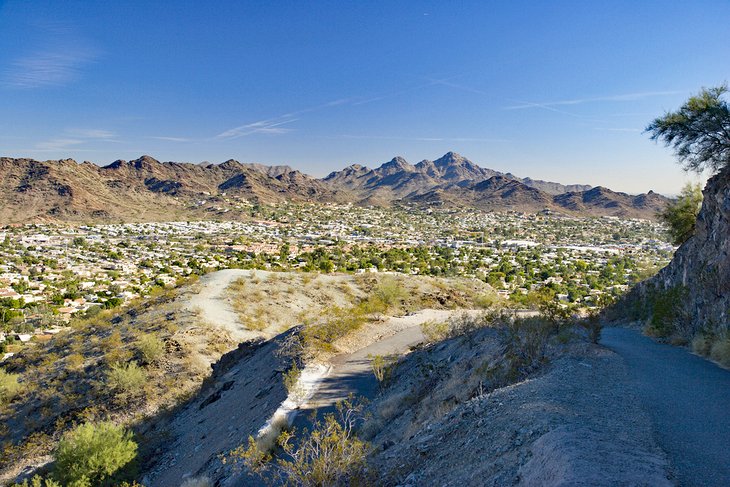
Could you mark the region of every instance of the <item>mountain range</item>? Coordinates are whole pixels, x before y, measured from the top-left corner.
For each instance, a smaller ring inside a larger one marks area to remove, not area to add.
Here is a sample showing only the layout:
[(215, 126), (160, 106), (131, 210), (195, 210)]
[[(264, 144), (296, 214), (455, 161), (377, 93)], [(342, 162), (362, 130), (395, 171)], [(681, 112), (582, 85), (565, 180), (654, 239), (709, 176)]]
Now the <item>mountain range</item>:
[(435, 161), (425, 160), (413, 165), (398, 156), (374, 169), (355, 164), (318, 179), (287, 166), (268, 166), (229, 160), (219, 164), (162, 162), (146, 155), (131, 161), (118, 160), (106, 166), (69, 159), (42, 161), (27, 159), (0, 158), (0, 224), (45, 221), (147, 221), (217, 217), (228, 212), (232, 218), (237, 214), (231, 202), (242, 198), (252, 202), (269, 203), (282, 201), (351, 203), (381, 206), (403, 204), (471, 207), (495, 211), (512, 210), (526, 212), (549, 210), (572, 215), (610, 216), (651, 218), (667, 204), (667, 198), (652, 192), (639, 195), (630, 195), (587, 185), (570, 185), (518, 177), (482, 167), (455, 153), (450, 152)]

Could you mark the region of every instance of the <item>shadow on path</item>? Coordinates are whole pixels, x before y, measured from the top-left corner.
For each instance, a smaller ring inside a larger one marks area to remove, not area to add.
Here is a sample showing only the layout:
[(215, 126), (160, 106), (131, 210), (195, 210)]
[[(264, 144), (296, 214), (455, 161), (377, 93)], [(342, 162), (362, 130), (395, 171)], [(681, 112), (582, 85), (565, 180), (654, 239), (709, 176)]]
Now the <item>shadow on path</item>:
[(730, 486), (730, 372), (682, 348), (658, 343), (634, 330), (623, 328), (605, 328), (602, 334), (601, 344), (615, 351), (625, 360), (639, 396), (652, 419), (660, 446), (665, 450), (672, 465), (673, 472), (681, 485), (694, 486)]

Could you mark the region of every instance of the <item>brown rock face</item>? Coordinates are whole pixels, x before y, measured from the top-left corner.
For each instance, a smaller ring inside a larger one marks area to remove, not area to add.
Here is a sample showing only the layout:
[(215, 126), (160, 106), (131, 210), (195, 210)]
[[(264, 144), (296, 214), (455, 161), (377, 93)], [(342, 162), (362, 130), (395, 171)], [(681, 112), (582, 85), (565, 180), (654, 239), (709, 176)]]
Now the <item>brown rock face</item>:
[(684, 300), (683, 307), (688, 321), (685, 329), (679, 328), (678, 332), (689, 338), (701, 331), (706, 331), (716, 336), (727, 332), (730, 316), (730, 166), (710, 179), (703, 192), (704, 198), (694, 233), (676, 252), (670, 264), (652, 278), (640, 284), (635, 291), (639, 296), (646, 295), (652, 288), (665, 291), (675, 288), (684, 288)]

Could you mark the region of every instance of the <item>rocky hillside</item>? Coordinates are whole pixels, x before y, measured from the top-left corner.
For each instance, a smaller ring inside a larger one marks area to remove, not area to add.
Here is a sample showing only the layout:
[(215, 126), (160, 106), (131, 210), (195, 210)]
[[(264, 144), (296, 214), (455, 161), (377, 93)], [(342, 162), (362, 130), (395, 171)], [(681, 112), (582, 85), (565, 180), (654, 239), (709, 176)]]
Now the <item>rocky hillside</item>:
[(231, 160), (222, 163), (206, 165), (158, 161), (147, 155), (131, 161), (118, 160), (102, 168), (89, 162), (78, 163), (71, 159), (52, 161), (0, 158), (0, 223), (55, 220), (70, 221), (132, 221), (169, 220), (180, 218), (212, 218), (223, 204), (222, 198), (228, 195), (256, 202), (335, 200), (339, 197), (334, 189), (315, 179), (285, 166), (272, 167), (244, 164)]
[(671, 262), (655, 276), (636, 287), (629, 297), (637, 309), (646, 313), (637, 313), (638, 317), (647, 319), (650, 330), (659, 335), (671, 336), (679, 340), (696, 340), (694, 344), (698, 352), (710, 354), (713, 345), (725, 339), (728, 329), (730, 306), (730, 168), (726, 168), (709, 180), (703, 192), (704, 198), (693, 235), (676, 252)]
[(637, 217), (650, 219), (667, 203), (665, 198), (652, 192), (636, 196), (580, 185), (565, 186), (558, 183), (519, 178), (481, 167), (456, 153), (450, 152), (435, 161), (425, 160), (413, 166), (399, 156), (375, 169), (354, 165), (319, 180), (287, 166), (266, 166), (229, 160), (220, 164), (161, 162), (149, 156), (130, 161), (118, 160), (104, 167), (88, 162), (78, 163), (72, 159), (43, 161), (24, 159), (0, 158), (0, 224), (34, 221), (86, 221), (102, 222), (224, 218), (240, 218), (244, 213), (243, 200), (252, 203), (272, 203), (284, 201), (349, 202), (365, 205), (386, 206), (395, 203), (473, 207), (496, 211), (507, 210), (535, 212), (547, 209), (574, 215)]

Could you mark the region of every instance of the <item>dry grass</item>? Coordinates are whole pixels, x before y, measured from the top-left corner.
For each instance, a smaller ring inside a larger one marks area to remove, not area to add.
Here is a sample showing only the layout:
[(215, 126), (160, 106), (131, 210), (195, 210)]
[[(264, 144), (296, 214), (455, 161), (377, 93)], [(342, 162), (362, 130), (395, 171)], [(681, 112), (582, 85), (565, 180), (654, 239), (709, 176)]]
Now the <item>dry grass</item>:
[(730, 367), (730, 338), (723, 338), (716, 341), (712, 346), (710, 350), (710, 358), (718, 363), (724, 367)]

